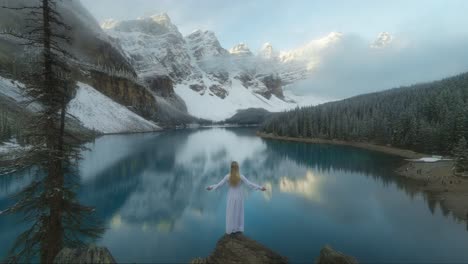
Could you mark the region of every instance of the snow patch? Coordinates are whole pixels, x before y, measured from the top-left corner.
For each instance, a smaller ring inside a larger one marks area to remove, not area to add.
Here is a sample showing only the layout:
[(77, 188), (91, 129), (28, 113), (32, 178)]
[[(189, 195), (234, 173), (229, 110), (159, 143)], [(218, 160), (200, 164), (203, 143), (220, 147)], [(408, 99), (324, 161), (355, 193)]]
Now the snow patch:
[(448, 161), (453, 159), (448, 159), (444, 158), (441, 156), (432, 156), (430, 157), (424, 157), (417, 159), (408, 159), (409, 161), (418, 162), (424, 162), (431, 163), (441, 161)]
[[(198, 117), (214, 121), (221, 121), (233, 116), (239, 110), (251, 108), (263, 108), (271, 112), (278, 112), (293, 108), (297, 106), (295, 102), (286, 102), (273, 95), (269, 100), (258, 94), (242, 86), (241, 81), (234, 79), (232, 85), (228, 91), (229, 94), (226, 98), (222, 99), (213, 94), (209, 91), (206, 91), (202, 94), (189, 88), (189, 85), (185, 84), (180, 84), (175, 87), (175, 92), (185, 101), (189, 113)], [(209, 80), (205, 79), (204, 81), (205, 85)]]
[(24, 84), (21, 83), (13, 80), (12, 79), (4, 78), (0, 76), (0, 94), (10, 98), (17, 102), (19, 102), (24, 101), (24, 97), (22, 94), (21, 89), (24, 88)]
[(2, 144), (0, 144), (0, 156), (4, 155), (24, 149), (21, 145), (20, 146), (16, 140), (17, 139), (11, 139), (11, 140)]
[(161, 128), (154, 123), (145, 119), (109, 98), (96, 90), (92, 87), (84, 83), (78, 82), (78, 89), (75, 98), (69, 103), (68, 112), (70, 114), (77, 118), (85, 127), (103, 133), (115, 133), (138, 132), (146, 132), (160, 130)]

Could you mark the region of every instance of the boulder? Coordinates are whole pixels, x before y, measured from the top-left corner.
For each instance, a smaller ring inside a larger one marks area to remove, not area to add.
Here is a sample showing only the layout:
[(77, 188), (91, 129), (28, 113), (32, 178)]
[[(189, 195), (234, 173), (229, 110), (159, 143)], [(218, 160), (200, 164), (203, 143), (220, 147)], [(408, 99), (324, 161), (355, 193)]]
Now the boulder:
[(264, 263), (287, 263), (287, 259), (283, 257), (257, 242), (239, 233), (237, 234), (225, 235), (219, 240), (213, 253), (208, 258), (199, 258), (192, 260), (192, 264), (230, 264), (253, 263), (261, 264)]
[(71, 248), (63, 248), (55, 258), (54, 263), (59, 264), (71, 263), (80, 264), (94, 263), (99, 264), (112, 264), (117, 263), (107, 248), (103, 247), (89, 246), (90, 247), (75, 248), (71, 249)]
[(319, 257), (316, 261), (316, 264), (356, 264), (358, 263), (356, 259), (354, 257), (348, 256), (340, 252), (335, 250), (329, 246), (327, 245), (321, 249)]

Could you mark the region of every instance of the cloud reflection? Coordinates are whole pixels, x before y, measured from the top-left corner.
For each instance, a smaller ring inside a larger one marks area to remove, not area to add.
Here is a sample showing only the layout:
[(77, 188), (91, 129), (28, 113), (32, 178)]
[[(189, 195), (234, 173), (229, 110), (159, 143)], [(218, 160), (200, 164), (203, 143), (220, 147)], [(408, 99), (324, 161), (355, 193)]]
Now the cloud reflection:
[(316, 202), (320, 202), (322, 199), (320, 193), (320, 180), (311, 170), (307, 170), (305, 177), (301, 179), (290, 179), (287, 177), (282, 177), (279, 182), (279, 189), (281, 192), (297, 194), (310, 200)]

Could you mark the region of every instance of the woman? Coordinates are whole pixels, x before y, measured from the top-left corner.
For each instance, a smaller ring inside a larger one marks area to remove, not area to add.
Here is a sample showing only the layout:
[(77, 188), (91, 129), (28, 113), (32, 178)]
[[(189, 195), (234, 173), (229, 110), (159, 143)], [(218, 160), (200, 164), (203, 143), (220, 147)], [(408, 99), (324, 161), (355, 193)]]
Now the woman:
[(230, 174), (227, 175), (217, 184), (207, 187), (207, 190), (215, 190), (224, 185), (229, 180), (229, 190), (227, 198), (226, 217), (226, 233), (228, 234), (240, 232), (244, 232), (244, 212), (243, 193), (241, 188), (241, 184), (244, 183), (251, 188), (257, 190), (265, 191), (267, 189), (251, 182), (244, 176), (239, 173), (239, 164), (235, 161), (231, 163), (231, 169)]

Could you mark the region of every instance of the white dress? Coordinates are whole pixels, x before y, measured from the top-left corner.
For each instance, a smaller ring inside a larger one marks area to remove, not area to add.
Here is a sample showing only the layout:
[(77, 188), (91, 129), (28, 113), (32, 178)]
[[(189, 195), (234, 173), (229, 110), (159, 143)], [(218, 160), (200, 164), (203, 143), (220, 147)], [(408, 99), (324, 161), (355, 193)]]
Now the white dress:
[[(260, 190), (262, 187), (256, 184), (251, 182), (244, 176), (240, 174), (241, 180), (238, 185), (234, 187), (229, 184), (229, 189), (227, 197), (226, 218), (226, 233), (229, 234), (237, 232), (244, 232), (244, 206), (242, 184), (245, 183), (249, 187), (256, 190)], [(229, 181), (230, 174), (227, 174), (219, 183), (209, 186), (214, 190), (222, 186)]]

